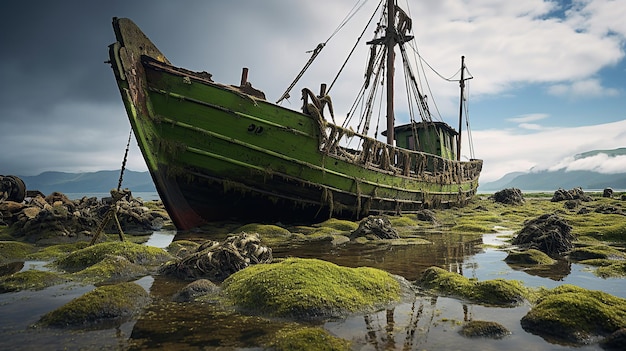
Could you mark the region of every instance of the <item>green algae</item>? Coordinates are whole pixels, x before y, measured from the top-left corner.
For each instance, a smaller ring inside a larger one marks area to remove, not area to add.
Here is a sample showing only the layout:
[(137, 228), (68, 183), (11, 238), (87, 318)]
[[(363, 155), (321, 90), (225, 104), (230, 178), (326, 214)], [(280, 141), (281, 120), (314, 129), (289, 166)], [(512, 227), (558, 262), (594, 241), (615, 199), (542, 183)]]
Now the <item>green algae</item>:
[(141, 265), (157, 265), (173, 258), (171, 255), (162, 249), (133, 243), (125, 241), (123, 242), (107, 242), (98, 244), (81, 249), (61, 258), (55, 262), (57, 266), (69, 272), (77, 272), (95, 264), (101, 261), (108, 255), (112, 255), (125, 257), (130, 262)]
[(504, 306), (517, 305), (524, 301), (528, 296), (529, 292), (520, 281), (499, 279), (480, 281), (473, 280), (456, 273), (450, 272), (438, 267), (431, 267), (425, 270), (419, 282), (422, 287), (444, 294), (455, 296), (474, 302), (487, 305), (495, 305)]
[(306, 327), (297, 329), (281, 330), (276, 333), (276, 341), (272, 346), (279, 351), (335, 351), (350, 350), (351, 343), (347, 340), (342, 339), (331, 335), (328, 331), (318, 327)]
[(107, 322), (120, 323), (130, 318), (134, 315), (149, 302), (149, 295), (142, 287), (134, 283), (122, 283), (114, 285), (107, 285), (99, 287), (42, 316), (37, 325), (47, 327), (82, 327), (93, 326)]
[(589, 290), (571, 285), (563, 285), (550, 290), (546, 290), (538, 300), (536, 305), (522, 318), (521, 323), (523, 328), (528, 331), (543, 336), (549, 336), (571, 342), (586, 342), (591, 338), (597, 335), (607, 335), (621, 328), (626, 327), (626, 299), (620, 298), (601, 291)]
[(399, 282), (388, 273), (378, 269), (366, 267), (352, 268), (338, 266), (332, 263), (316, 259), (290, 258), (277, 263), (253, 265), (232, 275), (224, 281), (223, 288), (226, 295), (235, 305), (244, 310), (276, 317), (290, 317), (312, 319), (340, 316), (353, 312), (374, 308), (399, 300), (401, 291)]
[(34, 247), (30, 244), (14, 241), (0, 241), (0, 262), (3, 262), (18, 259), (23, 259), (29, 254), (34, 251)]
[(15, 273), (8, 276), (0, 277), (0, 293), (4, 293), (9, 292), (25, 290), (40, 290), (52, 286), (64, 283), (69, 280), (54, 272), (34, 270), (28, 270)]
[(549, 256), (543, 252), (535, 249), (530, 249), (523, 251), (511, 251), (505, 259), (504, 261), (511, 264), (517, 264), (540, 265), (551, 265), (557, 262)]
[(417, 227), (420, 225), (418, 221), (408, 216), (404, 215), (402, 216), (389, 216), (389, 219), (393, 228), (400, 229), (406, 227), (412, 228)]

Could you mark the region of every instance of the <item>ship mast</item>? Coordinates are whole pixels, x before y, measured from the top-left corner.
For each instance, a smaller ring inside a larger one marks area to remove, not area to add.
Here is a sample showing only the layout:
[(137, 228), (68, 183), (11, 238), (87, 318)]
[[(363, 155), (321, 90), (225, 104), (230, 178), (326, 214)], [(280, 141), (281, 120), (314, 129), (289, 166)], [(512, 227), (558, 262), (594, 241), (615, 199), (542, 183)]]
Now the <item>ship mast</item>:
[(387, 144), (392, 145), (394, 144), (394, 97), (394, 67), (395, 55), (394, 48), (396, 44), (396, 39), (397, 35), (395, 25), (395, 0), (387, 0), (387, 26), (386, 31), (387, 61), (387, 73), (386, 77), (387, 81), (386, 91), (387, 97)]
[(465, 85), (464, 80), (464, 72), (465, 68), (464, 61), (465, 56), (461, 56), (461, 65), (460, 88), (460, 96), (459, 119), (459, 124), (457, 142), (457, 161), (460, 161), (461, 155), (461, 143), (462, 121), (463, 112), (464, 90)]

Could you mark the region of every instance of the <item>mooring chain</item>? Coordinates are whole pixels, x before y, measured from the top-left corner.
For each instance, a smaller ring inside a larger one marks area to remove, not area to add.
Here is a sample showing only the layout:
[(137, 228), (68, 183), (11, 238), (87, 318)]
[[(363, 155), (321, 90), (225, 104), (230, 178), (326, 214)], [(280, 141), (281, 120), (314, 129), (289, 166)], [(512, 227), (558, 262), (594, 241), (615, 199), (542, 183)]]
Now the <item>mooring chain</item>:
[(127, 189), (121, 189), (126, 164), (132, 135), (132, 128), (131, 128), (128, 139), (119, 177), (117, 189), (112, 189), (110, 192), (113, 201), (111, 203), (101, 222), (93, 235), (90, 245), (95, 244), (104, 228), (112, 218), (114, 219), (118, 230), (120, 241), (124, 241), (124, 234), (117, 214), (118, 208), (118, 202), (126, 196), (130, 195), (130, 191)]

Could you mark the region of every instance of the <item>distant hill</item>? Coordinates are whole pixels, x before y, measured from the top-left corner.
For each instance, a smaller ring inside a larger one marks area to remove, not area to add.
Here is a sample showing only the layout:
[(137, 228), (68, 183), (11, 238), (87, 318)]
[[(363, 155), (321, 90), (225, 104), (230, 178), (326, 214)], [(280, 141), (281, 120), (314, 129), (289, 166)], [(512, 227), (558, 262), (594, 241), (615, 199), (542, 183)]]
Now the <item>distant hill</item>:
[(479, 185), (479, 191), (496, 191), (508, 188), (517, 188), (523, 190), (532, 190), (551, 191), (559, 188), (570, 189), (577, 187), (581, 187), (584, 189), (603, 189), (609, 187), (615, 189), (626, 189), (626, 173), (612, 174), (605, 174), (589, 171), (571, 171), (560, 170), (550, 172), (546, 171), (534, 173), (513, 173), (505, 175), (504, 177), (497, 181), (487, 183)]
[[(55, 191), (66, 193), (108, 193), (112, 188), (117, 188), (120, 173), (119, 169), (110, 171), (103, 171), (83, 173), (47, 172), (42, 173), (36, 176), (19, 176), (25, 183), (28, 190), (38, 190), (47, 195)], [(125, 170), (123, 177), (122, 188), (128, 188), (134, 192), (157, 192), (149, 172), (140, 172)]]
[[(507, 188), (517, 188), (523, 190), (532, 190), (551, 191), (559, 188), (570, 189), (576, 187), (581, 187), (584, 189), (596, 190), (610, 187), (614, 189), (626, 189), (626, 168), (623, 173), (611, 174), (607, 174), (591, 171), (567, 171), (561, 169), (556, 171), (524, 172), (516, 172), (507, 174), (499, 180), (479, 185), (479, 191), (496, 191)], [(599, 150), (591, 151), (575, 155), (573, 159), (577, 160), (595, 156), (602, 153), (612, 157), (626, 155), (626, 148), (619, 148), (612, 150)]]

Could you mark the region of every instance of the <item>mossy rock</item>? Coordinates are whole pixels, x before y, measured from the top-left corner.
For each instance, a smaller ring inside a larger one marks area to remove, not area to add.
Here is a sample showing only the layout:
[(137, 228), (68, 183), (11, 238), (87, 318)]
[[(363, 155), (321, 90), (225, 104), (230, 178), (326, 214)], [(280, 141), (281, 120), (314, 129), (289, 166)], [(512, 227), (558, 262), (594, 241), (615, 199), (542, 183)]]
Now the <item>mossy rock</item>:
[(64, 283), (69, 280), (54, 272), (34, 270), (29, 270), (27, 271), (18, 272), (4, 277), (0, 277), (0, 293), (4, 293), (9, 292), (25, 290), (40, 290), (52, 286)]
[(592, 245), (594, 246), (589, 246), (574, 248), (569, 254), (569, 259), (580, 261), (584, 260), (597, 259), (626, 259), (626, 254), (612, 247), (605, 245)]
[(543, 252), (535, 249), (530, 249), (523, 251), (511, 251), (504, 260), (506, 262), (510, 264), (537, 265), (551, 265), (557, 262), (549, 256)]
[(451, 295), (472, 301), (477, 303), (489, 305), (517, 305), (524, 301), (529, 292), (519, 281), (498, 279), (483, 281), (478, 281), (469, 279), (459, 274), (447, 271), (438, 267), (429, 267), (423, 274), (419, 282), (422, 287), (433, 290), (439, 293)]
[(178, 302), (189, 302), (199, 300), (206, 301), (216, 297), (220, 291), (219, 287), (208, 279), (199, 279), (192, 282), (181, 289), (173, 296), (173, 301)]
[(167, 246), (166, 251), (176, 257), (182, 258), (197, 251), (197, 250), (200, 245), (200, 243), (195, 242), (187, 240), (176, 240), (171, 243)]
[(597, 266), (598, 268), (594, 270), (594, 274), (602, 278), (617, 278), (626, 277), (626, 261), (622, 260), (602, 259), (589, 259), (587, 260), (579, 261), (579, 263), (588, 265)]
[(86, 241), (79, 241), (74, 243), (52, 245), (44, 248), (38, 251), (28, 255), (27, 258), (33, 260), (49, 260), (61, 258), (66, 256), (71, 253), (79, 250), (88, 247), (89, 243)]
[(122, 256), (132, 263), (142, 265), (157, 265), (173, 258), (171, 255), (162, 249), (133, 243), (126, 241), (122, 242), (107, 242), (94, 245), (74, 252), (56, 261), (56, 264), (61, 268), (69, 272), (77, 272), (95, 264), (103, 260), (107, 255)]
[(464, 324), (459, 333), (466, 337), (474, 338), (479, 337), (496, 339), (500, 339), (512, 333), (509, 330), (500, 324), (496, 322), (488, 321), (472, 320)]
[(347, 340), (342, 339), (331, 335), (328, 331), (318, 327), (305, 327), (293, 330), (282, 330), (276, 333), (276, 341), (273, 346), (276, 350), (285, 351), (335, 351), (350, 350), (351, 343)]
[(359, 225), (357, 222), (354, 222), (345, 220), (341, 220), (333, 218), (331, 218), (325, 221), (314, 225), (314, 227), (322, 227), (331, 228), (336, 231), (343, 232), (351, 232), (357, 229)]
[(238, 233), (242, 232), (253, 233), (257, 233), (263, 237), (290, 237), (290, 231), (282, 227), (275, 225), (262, 224), (250, 223), (252, 224), (247, 224), (238, 228), (235, 232)]
[(252, 265), (234, 274), (225, 280), (222, 287), (226, 296), (241, 309), (255, 313), (278, 317), (291, 317), (311, 320), (344, 316), (349, 313), (368, 310), (389, 304), (400, 299), (401, 295), (400, 283), (391, 274), (378, 269), (366, 267), (354, 268), (342, 267), (329, 262), (315, 259), (290, 258), (277, 263)]
[(0, 241), (0, 262), (4, 262), (12, 260), (21, 259), (25, 259), (27, 255), (34, 251), (34, 247), (30, 244), (14, 241)]
[(492, 226), (488, 226), (479, 224), (467, 223), (463, 223), (465, 224), (459, 224), (454, 226), (449, 229), (452, 231), (457, 232), (480, 233), (486, 233), (495, 232), (493, 231)]
[(141, 265), (130, 262), (126, 257), (115, 255), (106, 255), (102, 260), (78, 272), (74, 273), (74, 276), (82, 278), (84, 281), (94, 283), (106, 283), (127, 281), (141, 277), (149, 273), (148, 272), (147, 268)]
[(114, 285), (107, 285), (99, 287), (42, 316), (37, 325), (47, 327), (55, 327), (59, 328), (68, 327), (79, 327), (96, 328), (100, 326), (103, 328), (110, 328), (111, 324), (118, 325), (131, 318), (150, 302), (149, 294), (140, 286), (134, 283), (121, 283)]
[(527, 331), (544, 337), (555, 338), (568, 342), (586, 343), (596, 335), (608, 335), (626, 326), (626, 299), (620, 298), (601, 291), (589, 290), (571, 285), (563, 285), (546, 292), (543, 296), (538, 299), (537, 303), (521, 320), (522, 327)]

